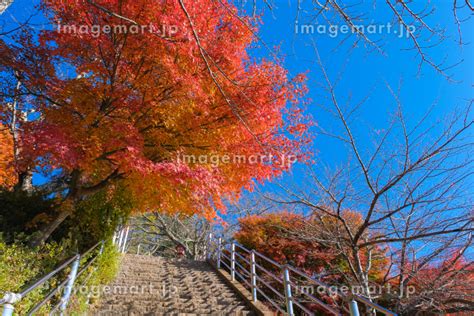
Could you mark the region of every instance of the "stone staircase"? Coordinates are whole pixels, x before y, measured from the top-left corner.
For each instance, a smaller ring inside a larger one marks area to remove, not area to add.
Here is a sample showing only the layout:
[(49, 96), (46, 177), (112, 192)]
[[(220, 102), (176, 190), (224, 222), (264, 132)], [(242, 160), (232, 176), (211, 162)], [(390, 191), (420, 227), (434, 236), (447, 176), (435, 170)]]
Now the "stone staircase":
[(121, 271), (114, 282), (105, 288), (98, 305), (91, 310), (91, 315), (176, 315), (180, 316), (191, 315), (256, 315), (244, 302), (219, 276), (211, 266), (205, 262), (171, 259), (160, 257), (134, 255), (126, 254), (122, 261)]

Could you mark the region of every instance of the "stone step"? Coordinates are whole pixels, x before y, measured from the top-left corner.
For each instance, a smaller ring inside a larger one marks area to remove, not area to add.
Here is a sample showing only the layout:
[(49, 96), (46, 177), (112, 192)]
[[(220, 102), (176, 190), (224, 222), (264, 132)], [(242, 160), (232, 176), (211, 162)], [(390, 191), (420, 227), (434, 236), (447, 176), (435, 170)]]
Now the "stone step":
[(108, 286), (109, 292), (104, 292), (98, 305), (92, 308), (92, 315), (212, 315), (256, 315), (250, 309), (240, 298), (217, 274), (206, 262), (177, 260), (159, 257), (124, 255), (121, 269), (115, 281)]

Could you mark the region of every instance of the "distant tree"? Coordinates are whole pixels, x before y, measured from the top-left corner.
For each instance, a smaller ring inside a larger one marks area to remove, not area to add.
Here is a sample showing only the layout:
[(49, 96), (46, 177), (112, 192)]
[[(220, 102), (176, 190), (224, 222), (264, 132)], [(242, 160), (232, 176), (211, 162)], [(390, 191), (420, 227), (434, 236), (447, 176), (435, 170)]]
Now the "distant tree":
[(414, 289), (410, 289), (410, 294), (403, 296), (398, 303), (407, 315), (423, 312), (457, 315), (462, 315), (474, 311), (474, 289), (472, 285), (474, 284), (474, 263), (466, 259), (465, 254), (465, 249), (459, 249), (439, 263), (432, 263), (418, 267), (423, 260), (412, 263), (407, 269), (412, 277), (407, 283)]
[[(339, 224), (330, 217), (322, 218), (311, 216), (305, 216), (287, 212), (265, 214), (261, 216), (250, 216), (239, 219), (240, 229), (234, 236), (237, 241), (249, 249), (253, 249), (281, 264), (289, 264), (311, 276), (332, 286), (353, 285), (358, 283), (350, 278), (351, 272), (347, 264), (347, 256), (350, 256), (350, 245), (341, 243), (342, 238), (347, 235)], [(370, 282), (380, 281), (387, 272), (389, 262), (384, 251), (377, 246), (360, 256), (364, 262), (370, 260), (373, 266), (370, 272)], [(303, 289), (309, 286), (311, 293), (317, 296), (328, 304), (336, 306), (345, 303), (338, 296), (328, 292), (322, 294), (324, 289), (317, 289), (315, 284), (307, 284), (306, 280), (302, 279), (295, 284)], [(354, 212), (347, 211), (342, 215), (353, 230), (360, 223), (362, 216)], [(276, 275), (280, 275), (282, 270), (261, 260), (260, 264)], [(281, 284), (277, 282), (271, 277), (262, 272), (260, 276), (277, 289)], [(261, 289), (266, 290), (266, 295), (277, 300), (281, 299), (263, 284)], [(307, 304), (306, 308), (323, 312), (322, 308), (316, 304)], [(295, 295), (305, 299), (304, 292), (296, 287)], [(315, 240), (328, 240), (332, 238), (333, 242), (316, 242)], [(292, 276), (298, 281), (298, 275)]]
[(134, 251), (156, 255), (169, 256), (176, 257), (176, 251), (177, 247), (183, 249), (186, 257), (196, 260), (204, 260), (205, 258), (209, 240), (208, 238), (213, 226), (210, 221), (195, 215), (190, 216), (180, 214), (168, 215), (157, 213), (144, 214), (133, 218), (130, 223), (133, 233), (130, 238), (130, 243), (129, 248)]
[(306, 224), (305, 218), (300, 215), (287, 212), (271, 213), (262, 216), (254, 215), (239, 219), (240, 228), (234, 236), (237, 241), (249, 249), (253, 249), (282, 264), (287, 263), (299, 268), (309, 274), (319, 274), (325, 271), (330, 267), (329, 263), (335, 259), (336, 255), (330, 248), (323, 247), (318, 244), (309, 242), (294, 238), (293, 233), (301, 231)]
[[(343, 157), (338, 164), (316, 157), (314, 165), (308, 166), (303, 180), (299, 179), (297, 185), (280, 185), (280, 197), (266, 196), (270, 200), (282, 206), (292, 205), (319, 220), (308, 224), (298, 237), (303, 240), (337, 248), (344, 256), (349, 273), (343, 274), (347, 283), (359, 285), (364, 290), (362, 294), (368, 298), (395, 307), (398, 313), (410, 316), (412, 312), (397, 304), (407, 292), (410, 280), (420, 271), (452, 253), (453, 249), (466, 249), (472, 246), (473, 221), (472, 212), (473, 151), (472, 136), (474, 125), (472, 114), (472, 99), (440, 119), (434, 119), (432, 107), (417, 120), (408, 120), (398, 93), (387, 84), (387, 93), (393, 98), (394, 112), (383, 129), (375, 129), (355, 119), (366, 99), (357, 103), (340, 101), (337, 84), (332, 81), (315, 46), (315, 52), (324, 80), (323, 92), (327, 99), (320, 109), (327, 111), (329, 120), (318, 126), (318, 135), (340, 149)], [(377, 273), (380, 286), (391, 284), (391, 291), (383, 297), (370, 293), (371, 279), (379, 256), (373, 255), (382, 250), (389, 259), (389, 268), (383, 276)], [(356, 211), (359, 218), (354, 220), (343, 215), (348, 210)], [(414, 271), (406, 268), (414, 263), (419, 267)], [(322, 230), (322, 234), (312, 234)]]

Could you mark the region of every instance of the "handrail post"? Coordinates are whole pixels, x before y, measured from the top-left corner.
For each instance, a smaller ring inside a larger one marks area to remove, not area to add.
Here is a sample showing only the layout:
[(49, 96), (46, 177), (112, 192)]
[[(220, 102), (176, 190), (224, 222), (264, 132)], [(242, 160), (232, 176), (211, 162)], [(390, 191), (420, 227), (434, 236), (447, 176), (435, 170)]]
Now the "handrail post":
[(104, 250), (105, 245), (105, 241), (102, 241), (101, 243), (101, 247), (100, 247), (98, 255), (102, 255)]
[(5, 302), (3, 306), (3, 309), (2, 316), (12, 316), (14, 311), (14, 304), (19, 301), (20, 301), (22, 297), (21, 294), (20, 294), (8, 292), (4, 295), (3, 299)]
[(126, 229), (125, 228), (125, 233), (122, 247), (121, 252), (124, 253), (125, 253), (126, 247), (127, 242), (130, 228), (128, 225)]
[(358, 307), (358, 304), (356, 300), (354, 299), (352, 299), (349, 303), (350, 315), (353, 316), (358, 316), (360, 315)]
[(251, 276), (252, 294), (252, 298), (254, 302), (257, 302), (257, 282), (256, 267), (255, 252), (253, 249), (251, 252)]
[(60, 308), (60, 314), (62, 315), (66, 308), (72, 292), (73, 287), (77, 274), (80, 262), (80, 255), (77, 255), (77, 257), (74, 261), (72, 265), (67, 284), (64, 291), (63, 295), (61, 299)]
[(221, 259), (222, 243), (222, 239), (220, 236), (218, 239), (217, 260), (217, 268), (220, 269), (221, 267)]
[(235, 244), (236, 243), (232, 242), (231, 247), (231, 280), (234, 281), (235, 281)]
[(290, 277), (289, 270), (286, 264), (283, 267), (283, 277), (285, 296), (286, 303), (287, 313), (289, 316), (293, 316), (294, 315), (293, 304), (293, 300), (291, 288)]
[(124, 233), (124, 230), (125, 229), (121, 228), (119, 233), (117, 245), (119, 251), (120, 251), (122, 244), (123, 237)]
[(210, 260), (211, 258), (212, 252), (211, 254), (212, 242), (213, 234), (211, 233), (209, 233), (208, 238), (208, 242), (207, 246), (206, 253), (207, 260)]

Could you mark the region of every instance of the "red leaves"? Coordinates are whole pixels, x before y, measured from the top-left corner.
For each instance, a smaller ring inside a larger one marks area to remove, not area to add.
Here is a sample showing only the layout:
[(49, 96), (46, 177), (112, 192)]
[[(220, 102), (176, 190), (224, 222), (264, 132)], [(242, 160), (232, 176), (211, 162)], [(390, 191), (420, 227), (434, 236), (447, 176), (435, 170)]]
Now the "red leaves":
[[(25, 128), (25, 154), (38, 163), (60, 169), (66, 174), (78, 169), (84, 182), (98, 183), (116, 169), (136, 195), (137, 211), (146, 211), (159, 207), (171, 212), (200, 213), (214, 217), (214, 206), (222, 207), (221, 199), (238, 195), (243, 186), (250, 187), (254, 179), (261, 181), (275, 176), (290, 167), (279, 159), (270, 162), (240, 163), (232, 162), (215, 165), (208, 163), (184, 163), (178, 159), (178, 155), (205, 156), (243, 155), (247, 157), (270, 155), (280, 157), (293, 154), (303, 158), (302, 146), (306, 144), (304, 116), (298, 111), (293, 111), (286, 122), (288, 101), (297, 102), (305, 91), (301, 75), (293, 81), (288, 79), (286, 70), (274, 63), (266, 61), (259, 64), (251, 62), (246, 50), (255, 40), (253, 33), (257, 28), (244, 24), (232, 4), (207, 0), (183, 1), (189, 14), (185, 14), (178, 1), (104, 1), (71, 1), (44, 1), (42, 6), (54, 25), (54, 29), (41, 32), (38, 43), (27, 39), (23, 43), (21, 58), (5, 67), (25, 69), (24, 85), (31, 93), (31, 105), (41, 113), (41, 120), (31, 121)], [(173, 34), (165, 34), (166, 29), (178, 30)], [(151, 30), (161, 29), (160, 34)]]
[(305, 219), (299, 215), (286, 212), (264, 215), (262, 216), (251, 216), (240, 219), (240, 230), (236, 233), (235, 238), (242, 244), (250, 249), (254, 249), (262, 253), (280, 263), (289, 263), (305, 271), (310, 274), (320, 272), (335, 257), (333, 252), (320, 246), (315, 243), (307, 242), (297, 238), (294, 234), (302, 231), (305, 225)]
[(474, 281), (474, 270), (472, 262), (467, 261), (465, 257), (459, 255), (456, 251), (454, 253), (437, 264), (433, 264), (427, 265), (418, 270), (416, 266), (411, 268), (417, 271), (415, 275), (410, 281), (408, 285), (415, 286), (417, 293), (430, 290), (435, 292), (438, 303), (449, 302), (451, 298), (455, 302), (455, 297), (449, 297), (452, 295), (462, 293), (468, 296), (473, 294), (472, 285)]

